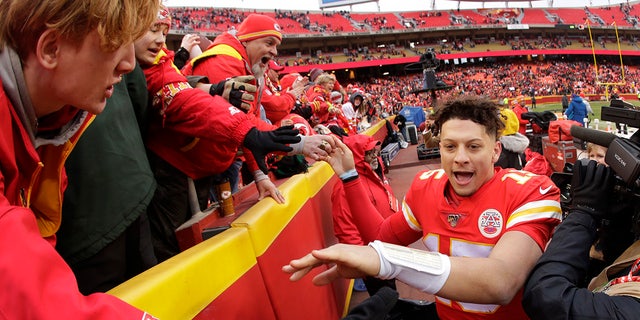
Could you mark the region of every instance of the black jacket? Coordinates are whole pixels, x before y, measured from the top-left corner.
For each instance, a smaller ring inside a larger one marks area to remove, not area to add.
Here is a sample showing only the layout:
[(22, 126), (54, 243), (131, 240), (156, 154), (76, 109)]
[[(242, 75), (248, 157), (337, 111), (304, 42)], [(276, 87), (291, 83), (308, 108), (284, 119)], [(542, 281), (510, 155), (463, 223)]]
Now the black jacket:
[(402, 130), (406, 125), (406, 116), (405, 118), (402, 114), (398, 113), (395, 118), (394, 117), (393, 123), (397, 125), (400, 130)]
[(529, 144), (529, 139), (525, 136), (517, 132), (514, 134), (503, 136), (499, 139), (502, 144), (502, 151), (497, 162), (493, 165), (505, 168), (514, 168), (518, 170), (522, 169), (526, 163), (525, 151)]
[[(594, 293), (585, 287), (585, 277), (589, 264), (589, 250), (596, 237), (596, 223), (592, 217), (579, 211), (572, 211), (556, 230), (548, 247), (535, 267), (526, 284), (523, 297), (523, 308), (532, 320), (541, 319), (600, 319), (638, 319), (640, 315), (640, 300), (629, 296), (610, 296), (604, 293)], [(629, 270), (622, 270), (622, 274), (627, 274)]]

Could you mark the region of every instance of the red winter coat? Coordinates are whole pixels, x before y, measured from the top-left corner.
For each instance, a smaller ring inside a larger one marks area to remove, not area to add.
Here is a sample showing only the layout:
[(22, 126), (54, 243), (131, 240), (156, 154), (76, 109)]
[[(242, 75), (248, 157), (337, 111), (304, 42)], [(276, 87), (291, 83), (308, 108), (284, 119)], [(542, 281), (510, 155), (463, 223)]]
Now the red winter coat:
[[(244, 47), (235, 36), (225, 32), (217, 37), (207, 50), (197, 57), (184, 67), (183, 71), (185, 75), (198, 75), (207, 76), (211, 83), (216, 83), (231, 77), (246, 75), (253, 75), (247, 54)], [(259, 129), (267, 131), (276, 129), (276, 127), (265, 122), (259, 119), (259, 109), (255, 104), (257, 99), (255, 99), (249, 113)], [(255, 93), (256, 98), (259, 93)], [(253, 84), (256, 84), (254, 80)]]
[[(191, 60), (183, 69), (184, 75), (199, 75), (208, 77), (210, 83), (217, 83), (231, 77), (246, 75), (253, 75), (247, 54), (244, 47), (235, 36), (225, 32), (215, 38), (214, 42), (210, 45), (208, 49), (199, 56)], [(251, 108), (247, 113), (254, 124), (259, 130), (268, 131), (276, 129), (277, 127), (260, 120), (260, 111), (256, 104), (259, 93), (256, 93), (254, 101)], [(246, 149), (244, 155), (248, 155), (247, 159), (247, 163), (252, 171), (258, 170), (257, 164), (250, 153)], [(255, 80), (252, 84), (256, 85)]]
[(0, 296), (0, 319), (127, 319), (138, 320), (151, 318), (148, 314), (108, 294), (98, 293), (85, 296), (80, 293), (73, 272), (54, 248), (55, 234), (59, 226), (63, 192), (66, 185), (66, 175), (64, 171), (64, 161), (80, 136), (93, 119), (92, 115), (81, 116), (75, 108), (66, 108), (45, 117), (52, 122), (51, 129), (58, 129), (71, 122), (70, 114), (75, 124), (66, 136), (60, 138), (61, 145), (46, 144), (36, 149), (28, 132), (33, 132), (18, 115), (31, 107), (14, 106), (7, 96), (4, 87), (0, 82), (0, 170), (0, 251), (2, 255), (0, 262), (0, 282), (3, 292)]
[(277, 90), (274, 85), (272, 85), (269, 79), (265, 79), (267, 84), (264, 89), (261, 102), (265, 110), (266, 116), (273, 124), (276, 124), (289, 114), (295, 105), (296, 99), (293, 94), (286, 92), (282, 92)]
[[(359, 176), (359, 180), (362, 184), (367, 192), (367, 199), (359, 199), (359, 201), (370, 201), (377, 210), (361, 214), (372, 214), (381, 215), (383, 219), (393, 214), (399, 210), (399, 204), (384, 174), (380, 177), (364, 159), (366, 145), (374, 139), (369, 136), (361, 134), (357, 134), (344, 138), (344, 143), (349, 147), (353, 154), (356, 168)], [(342, 182), (338, 182), (334, 187), (331, 198), (332, 200), (332, 210), (334, 226), (334, 232), (339, 242), (341, 243), (361, 245), (364, 243), (354, 221), (352, 212), (361, 211), (366, 207), (361, 205), (355, 206), (349, 206)], [(378, 158), (379, 164), (382, 168), (381, 172), (384, 172), (383, 161)]]
[(518, 132), (522, 134), (526, 134), (526, 126), (529, 122), (530, 121), (522, 119), (522, 114), (528, 112), (527, 108), (524, 107), (518, 104), (517, 105), (512, 108), (514, 109), (512, 109), (517, 116), (519, 123), (519, 128)]
[(147, 140), (147, 147), (153, 152), (190, 177), (196, 179), (222, 172), (229, 167), (234, 160), (245, 135), (254, 125), (249, 116), (231, 105), (219, 96), (212, 96), (201, 90), (190, 87), (185, 76), (176, 69), (166, 51), (161, 51), (154, 65), (142, 67), (146, 77), (148, 90), (152, 95), (152, 105), (156, 111), (150, 124)]

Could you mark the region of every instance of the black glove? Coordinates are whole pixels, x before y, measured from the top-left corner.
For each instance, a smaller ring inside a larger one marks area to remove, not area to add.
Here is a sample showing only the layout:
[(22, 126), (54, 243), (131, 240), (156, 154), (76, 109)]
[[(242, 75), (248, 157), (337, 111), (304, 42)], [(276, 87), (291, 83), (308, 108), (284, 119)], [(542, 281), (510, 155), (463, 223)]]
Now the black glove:
[(255, 79), (253, 76), (238, 76), (220, 82), (211, 86), (209, 91), (210, 95), (217, 95), (222, 97), (228, 101), (234, 106), (246, 112), (250, 109), (251, 105), (250, 102), (254, 100), (254, 96), (251, 94), (257, 92), (257, 87), (249, 83)]
[(287, 144), (300, 142), (301, 138), (298, 136), (299, 132), (297, 129), (293, 129), (293, 126), (284, 126), (272, 131), (261, 131), (254, 127), (246, 135), (243, 141), (244, 146), (251, 151), (260, 169), (266, 174), (269, 172), (265, 162), (265, 158), (268, 153), (275, 151), (291, 152), (294, 149), (286, 145)]
[(571, 182), (571, 187), (573, 195), (572, 200), (572, 208), (589, 214), (596, 219), (602, 219), (611, 207), (609, 201), (612, 197), (615, 178), (610, 167), (600, 164), (592, 160), (585, 165), (582, 161), (576, 161), (573, 167), (573, 174)]

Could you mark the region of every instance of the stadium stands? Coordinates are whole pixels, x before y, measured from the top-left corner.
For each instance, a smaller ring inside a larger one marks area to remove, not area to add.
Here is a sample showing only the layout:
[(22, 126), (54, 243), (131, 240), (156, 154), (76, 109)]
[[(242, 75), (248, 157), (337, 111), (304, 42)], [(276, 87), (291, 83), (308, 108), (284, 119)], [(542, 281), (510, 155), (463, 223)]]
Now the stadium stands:
[(543, 9), (528, 8), (523, 10), (523, 17), (521, 21), (522, 24), (549, 24), (553, 22), (549, 17), (549, 15), (547, 11)]
[(399, 14), (405, 19), (414, 20), (416, 28), (428, 28), (437, 27), (448, 26), (452, 24), (449, 14), (446, 12), (438, 11), (433, 12), (404, 12)]
[(399, 18), (396, 14), (392, 13), (366, 14), (361, 14), (351, 13), (350, 16), (352, 20), (363, 26), (362, 29), (371, 31), (384, 30), (392, 30), (396, 29), (400, 30), (405, 28), (400, 22)]
[(570, 24), (584, 24), (587, 18), (587, 15), (584, 9), (562, 8), (558, 8), (556, 9), (546, 9), (549, 15), (559, 17), (557, 23)]

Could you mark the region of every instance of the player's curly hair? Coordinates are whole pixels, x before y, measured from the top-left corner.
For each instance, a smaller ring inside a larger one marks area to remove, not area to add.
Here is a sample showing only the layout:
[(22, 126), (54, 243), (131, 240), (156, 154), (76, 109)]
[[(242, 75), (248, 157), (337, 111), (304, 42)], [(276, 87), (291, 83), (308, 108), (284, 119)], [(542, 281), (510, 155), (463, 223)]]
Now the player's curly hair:
[(485, 127), (486, 133), (498, 140), (500, 134), (504, 129), (504, 124), (501, 120), (499, 113), (499, 105), (493, 101), (484, 96), (470, 95), (462, 95), (443, 101), (437, 108), (435, 116), (435, 125), (439, 133), (444, 123), (450, 119), (470, 120)]

